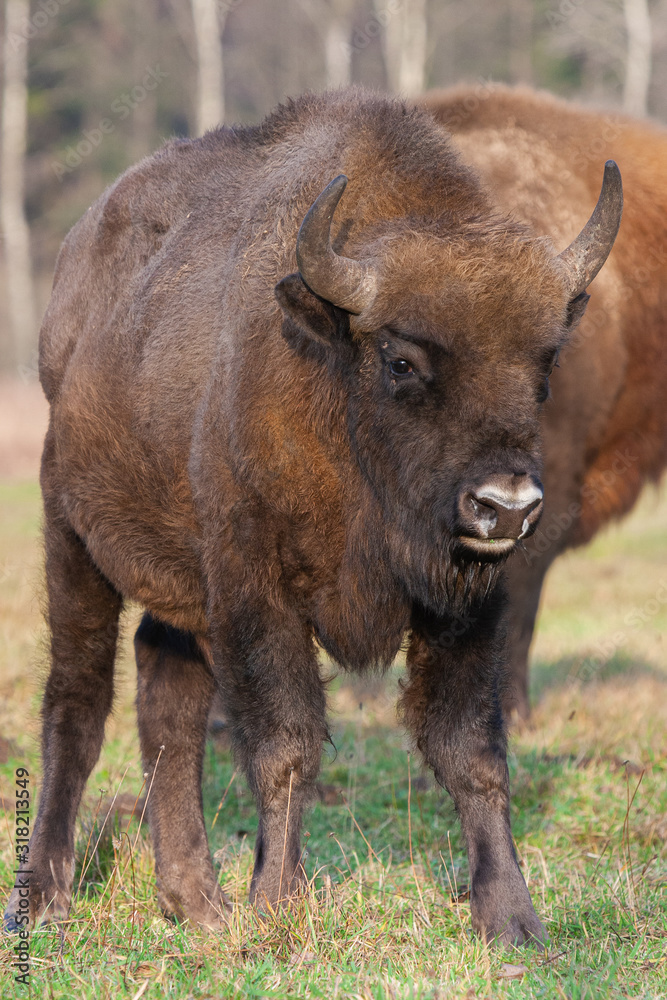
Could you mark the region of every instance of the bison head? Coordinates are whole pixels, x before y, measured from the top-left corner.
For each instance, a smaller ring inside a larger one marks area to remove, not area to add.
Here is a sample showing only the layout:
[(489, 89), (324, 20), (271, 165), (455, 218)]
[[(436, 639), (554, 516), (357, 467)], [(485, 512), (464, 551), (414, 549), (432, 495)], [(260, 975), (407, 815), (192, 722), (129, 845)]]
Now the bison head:
[(584, 229), (567, 249), (556, 255), (549, 242), (502, 218), (440, 214), (436, 219), (410, 216), (368, 222), (351, 258), (332, 249), (332, 218), (348, 181), (343, 175), (334, 179), (311, 206), (300, 229), (297, 244), (298, 272), (278, 284), (276, 293), (290, 327), (338, 360), (347, 388), (348, 426), (353, 453), (383, 513), (394, 565), (416, 598), (431, 598), (441, 566), (498, 563), (537, 528), (544, 499), (540, 482), (539, 412), (549, 393), (548, 378), (569, 333), (583, 314), (588, 297), (585, 291), (610, 253), (620, 222), (623, 194), (617, 165), (608, 161), (598, 205)]

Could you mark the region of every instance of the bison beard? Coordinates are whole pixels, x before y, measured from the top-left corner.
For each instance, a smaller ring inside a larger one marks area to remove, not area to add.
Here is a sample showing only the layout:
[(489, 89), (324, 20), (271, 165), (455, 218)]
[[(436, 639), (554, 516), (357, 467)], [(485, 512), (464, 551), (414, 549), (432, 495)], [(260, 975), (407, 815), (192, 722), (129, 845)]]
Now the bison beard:
[[(42, 466), (51, 669), (43, 701), (43, 788), (29, 853), (31, 921), (66, 917), (74, 871), (74, 822), (85, 782), (98, 756), (112, 699), (118, 617), (124, 600), (136, 600), (147, 610), (135, 640), (138, 675), (137, 707), (160, 905), (166, 913), (217, 929), (230, 908), (214, 877), (202, 812), (201, 780), (206, 718), (215, 687), (223, 697), (235, 753), (256, 799), (260, 821), (250, 899), (273, 908), (295, 897), (304, 879), (299, 853), (302, 815), (313, 791), (328, 727), (315, 639), (345, 668), (388, 664), (410, 633), (402, 709), (414, 741), (456, 803), (470, 857), (472, 923), (488, 939), (508, 943), (547, 940), (517, 864), (509, 826), (509, 788), (500, 700), (504, 639), (501, 563), (534, 530), (542, 510), (538, 414), (554, 359), (586, 305), (584, 291), (608, 254), (621, 218), (619, 171), (610, 163), (592, 220), (562, 254), (521, 226), (494, 215), (481, 188), (428, 114), (353, 89), (287, 104), (257, 128), (215, 131), (193, 142), (176, 141), (122, 176), (71, 231), (61, 252), (40, 342), (40, 377), (52, 409)], [(15, 927), (16, 897), (10, 897), (5, 926)]]

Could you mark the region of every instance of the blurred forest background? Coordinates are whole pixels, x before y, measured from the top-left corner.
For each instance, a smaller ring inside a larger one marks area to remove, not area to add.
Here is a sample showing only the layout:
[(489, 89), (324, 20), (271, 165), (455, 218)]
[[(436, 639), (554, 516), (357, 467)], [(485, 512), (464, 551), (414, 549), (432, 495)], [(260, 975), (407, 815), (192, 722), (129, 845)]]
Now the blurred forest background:
[(36, 377), (36, 334), (48, 296), (57, 248), (68, 229), (119, 172), (172, 136), (194, 136), (220, 122), (257, 122), (285, 96), (355, 81), (408, 96), (461, 81), (526, 83), (600, 107), (667, 120), (667, 0), (282, 0), (2, 0), (2, 110), (0, 126), (0, 371), (30, 381)]

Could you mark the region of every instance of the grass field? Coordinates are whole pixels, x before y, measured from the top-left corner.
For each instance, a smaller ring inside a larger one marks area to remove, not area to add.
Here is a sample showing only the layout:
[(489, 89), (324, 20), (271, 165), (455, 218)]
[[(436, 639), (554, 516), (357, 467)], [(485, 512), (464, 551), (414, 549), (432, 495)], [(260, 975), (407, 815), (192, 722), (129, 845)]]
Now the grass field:
[[(164, 921), (156, 905), (148, 831), (122, 814), (101, 835), (94, 819), (102, 800), (117, 792), (131, 803), (143, 788), (133, 709), (133, 667), (128, 648), (137, 611), (127, 613), (115, 708), (103, 754), (88, 786), (78, 828), (78, 891), (67, 928), (32, 935), (30, 989), (13, 981), (14, 939), (2, 939), (0, 995), (53, 998), (358, 997), (365, 998), (626, 997), (667, 998), (667, 669), (663, 638), (667, 621), (667, 502), (649, 493), (624, 525), (601, 536), (586, 550), (563, 557), (551, 575), (534, 654), (534, 717), (532, 727), (512, 737), (510, 758), (514, 832), (525, 877), (551, 937), (550, 954), (490, 952), (471, 936), (465, 858), (451, 802), (409, 754), (393, 708), (398, 671), (382, 683), (351, 684), (339, 678), (331, 686), (332, 730), (336, 749), (323, 756), (321, 798), (307, 818), (306, 867), (313, 881), (303, 904), (291, 914), (261, 919), (246, 906), (256, 820), (251, 797), (223, 741), (209, 743), (204, 790), (207, 821), (223, 887), (238, 903), (228, 932), (215, 938)], [(39, 790), (38, 715), (40, 685), (45, 665), (38, 490), (33, 482), (0, 485), (0, 790), (5, 806), (12, 807), (15, 767), (28, 768), (33, 796)], [(12, 879), (13, 812), (1, 812), (0, 869), (3, 905)]]

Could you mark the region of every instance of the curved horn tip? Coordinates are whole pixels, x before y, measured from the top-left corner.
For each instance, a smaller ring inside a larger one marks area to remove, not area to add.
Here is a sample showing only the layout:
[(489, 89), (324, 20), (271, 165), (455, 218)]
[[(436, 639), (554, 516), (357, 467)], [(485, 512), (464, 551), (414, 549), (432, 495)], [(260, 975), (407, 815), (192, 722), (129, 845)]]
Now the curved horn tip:
[(332, 215), (347, 186), (348, 178), (345, 174), (339, 174), (330, 181), (322, 191), (309, 210), (305, 218), (308, 218), (309, 213), (319, 210), (329, 211)]
[(613, 184), (618, 187), (621, 198), (622, 200), (622, 178), (620, 170), (615, 160), (610, 159), (605, 162), (603, 181), (603, 187), (608, 184)]
[(299, 270), (303, 272), (302, 261), (307, 268), (306, 259), (307, 255), (317, 251), (317, 243), (321, 238), (320, 225), (325, 224), (328, 228), (331, 224), (333, 214), (344, 192), (348, 182), (347, 176), (341, 173), (330, 181), (311, 205), (302, 222), (297, 238), (296, 254)]
[[(348, 176), (342, 173), (333, 178), (332, 180), (325, 189), (325, 191), (336, 187), (336, 189), (340, 187), (341, 189), (341, 194), (344, 190), (348, 182)], [(610, 163), (614, 163), (614, 161), (607, 161)]]
[(603, 178), (598, 204), (605, 215), (610, 229), (614, 226), (614, 240), (620, 225), (623, 208), (623, 189), (621, 172), (616, 161), (610, 159), (605, 162)]
[(309, 208), (298, 232), (296, 246), (297, 266), (303, 280), (312, 292), (337, 306), (357, 315), (372, 302), (375, 295), (375, 274), (367, 264), (336, 254), (332, 248), (330, 231), (334, 213), (349, 180), (345, 174), (340, 174), (331, 180)]
[(304, 224), (310, 213), (322, 213), (329, 217), (330, 222), (336, 208), (344, 193), (348, 183), (348, 177), (344, 174), (339, 174), (329, 182), (312, 205), (304, 220)]
[(575, 298), (584, 291), (593, 280), (605, 262), (613, 246), (621, 221), (623, 206), (623, 195), (621, 174), (617, 163), (611, 159), (605, 162), (603, 179), (599, 197), (593, 213), (583, 229), (570, 245), (558, 256), (569, 272), (568, 281), (570, 297)]

